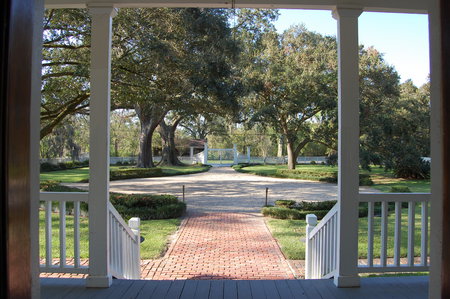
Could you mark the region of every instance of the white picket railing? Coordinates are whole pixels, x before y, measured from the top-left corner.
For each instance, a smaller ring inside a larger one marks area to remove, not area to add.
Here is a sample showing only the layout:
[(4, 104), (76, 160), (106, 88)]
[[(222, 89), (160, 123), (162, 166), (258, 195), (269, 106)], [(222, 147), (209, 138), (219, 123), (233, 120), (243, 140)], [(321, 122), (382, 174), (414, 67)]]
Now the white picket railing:
[[(40, 201), (44, 202), (45, 212), (45, 264), (40, 264), (40, 271), (47, 273), (70, 273), (87, 274), (90, 269), (86, 266), (82, 266), (80, 258), (80, 203), (88, 201), (88, 193), (78, 192), (40, 192)], [(66, 261), (66, 208), (68, 202), (73, 202), (73, 231), (74, 229), (73, 252), (74, 260), (73, 265), (68, 265)], [(52, 247), (52, 202), (58, 202), (59, 217), (59, 263), (53, 264)]]
[[(363, 273), (410, 272), (429, 271), (428, 257), (429, 249), (429, 214), (430, 194), (426, 193), (360, 193), (359, 198), (359, 203), (367, 203), (368, 208), (367, 219), (367, 264), (358, 263), (358, 272)], [(307, 215), (305, 259), (305, 278), (309, 279), (328, 278), (332, 277), (336, 269), (338, 225), (338, 206), (337, 203), (317, 225), (317, 217), (312, 214)], [(375, 259), (375, 233), (380, 230), (380, 246), (379, 258)], [(415, 250), (416, 238), (415, 234), (420, 228), (420, 257)], [(389, 231), (389, 204), (393, 207), (394, 223)], [(406, 224), (402, 222), (402, 215), (406, 217), (406, 212), (402, 213), (403, 203), (407, 203), (407, 211)], [(420, 227), (417, 227), (416, 214), (416, 207), (420, 207)], [(402, 244), (402, 228), (406, 230), (407, 238), (406, 244)], [(388, 258), (388, 248), (393, 248), (393, 258)], [(406, 251), (406, 258), (401, 258), (402, 248)], [(381, 216), (379, 226), (375, 224), (377, 216)], [(376, 206), (380, 208), (380, 215), (375, 215)], [(420, 262), (415, 262), (417, 254)], [(393, 233), (389, 234), (393, 228)]]
[(128, 226), (111, 203), (108, 203), (110, 234), (109, 242), (110, 254), (110, 268), (113, 276), (120, 279), (140, 279), (140, 233), (139, 228), (140, 222), (139, 218), (131, 218)]
[[(429, 212), (430, 194), (424, 193), (362, 193), (360, 196), (360, 202), (367, 203), (368, 207), (367, 228), (368, 243), (367, 254), (367, 265), (358, 264), (358, 269), (360, 273), (378, 272), (405, 272), (428, 271), (429, 267), (428, 260), (429, 246)], [(380, 206), (381, 211), (380, 228), (380, 255), (379, 262), (375, 264), (374, 259), (375, 216), (374, 214), (376, 205)], [(414, 249), (415, 242), (416, 222), (416, 207), (420, 206), (420, 263), (415, 263), (415, 257), (416, 253)], [(388, 228), (389, 220), (388, 218), (390, 202), (394, 205), (394, 235), (389, 237)], [(406, 259), (401, 257), (401, 249), (406, 245), (401, 243), (402, 237), (402, 230), (406, 225), (407, 230), (406, 255)], [(402, 224), (402, 204), (407, 202), (407, 225)], [(393, 259), (388, 259), (388, 247), (393, 248)]]
[(336, 268), (338, 221), (338, 204), (336, 204), (326, 215), (316, 227), (317, 217), (312, 214), (308, 214), (306, 218), (307, 222), (306, 234), (305, 263), (305, 278), (309, 279), (328, 278), (333, 276)]
[[(81, 265), (80, 252), (80, 206), (81, 202), (88, 202), (89, 197), (89, 193), (85, 192), (40, 192), (40, 201), (44, 202), (45, 214), (45, 263), (40, 265), (40, 272), (45, 273), (64, 273), (85, 274), (89, 274), (89, 266)], [(110, 267), (112, 276), (123, 279), (140, 279), (140, 222), (139, 218), (131, 218), (128, 226), (111, 203), (108, 203), (110, 234), (109, 242), (110, 256)], [(74, 234), (73, 247), (73, 264), (67, 264), (66, 244), (67, 228), (66, 223), (67, 211), (66, 207), (68, 202), (73, 202), (73, 230)], [(54, 263), (52, 253), (53, 248), (52, 243), (52, 215), (55, 211), (52, 207), (53, 202), (58, 202), (58, 206), (59, 238), (59, 255), (58, 262)]]

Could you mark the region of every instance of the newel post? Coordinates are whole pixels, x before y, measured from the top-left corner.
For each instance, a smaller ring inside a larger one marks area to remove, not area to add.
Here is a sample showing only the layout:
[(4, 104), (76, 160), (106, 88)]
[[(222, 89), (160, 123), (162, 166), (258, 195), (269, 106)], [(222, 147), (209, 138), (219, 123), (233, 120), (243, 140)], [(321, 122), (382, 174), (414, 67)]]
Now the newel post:
[(312, 266), (311, 256), (312, 258), (312, 249), (310, 239), (310, 234), (312, 230), (316, 227), (317, 223), (317, 216), (313, 214), (307, 214), (306, 217), (306, 223), (307, 223), (306, 227), (305, 250), (305, 279), (311, 279), (312, 273), (311, 264)]
[(140, 261), (141, 263), (140, 254), (140, 245), (141, 241), (140, 232), (140, 218), (138, 217), (134, 217), (130, 219), (129, 218), (128, 225), (133, 233), (135, 234), (137, 243), (135, 255), (134, 256), (136, 260), (134, 261), (135, 271), (134, 275), (135, 275), (134, 279), (140, 279)]
[(109, 261), (110, 256), (109, 243), (109, 213), (108, 209), (109, 195), (110, 133), (109, 129), (110, 121), (110, 92), (111, 70), (111, 51), (112, 19), (116, 14), (116, 9), (111, 6), (100, 6), (92, 4), (88, 8), (92, 18), (91, 35), (91, 79), (90, 88), (91, 92), (90, 99), (90, 160), (89, 213), (89, 275), (86, 282), (88, 287), (109, 287), (112, 282)]

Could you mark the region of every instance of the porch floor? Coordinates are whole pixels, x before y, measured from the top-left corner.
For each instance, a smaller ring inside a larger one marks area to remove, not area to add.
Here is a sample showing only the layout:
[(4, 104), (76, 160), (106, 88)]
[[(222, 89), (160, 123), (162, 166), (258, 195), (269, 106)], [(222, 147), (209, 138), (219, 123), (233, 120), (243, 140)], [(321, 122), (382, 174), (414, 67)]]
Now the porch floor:
[(41, 278), (41, 297), (46, 299), (59, 298), (153, 298), (157, 299), (168, 298), (199, 298), (224, 299), (233, 298), (254, 299), (265, 298), (269, 299), (300, 298), (320, 298), (324, 299), (333, 298), (362, 298), (366, 299), (395, 298), (428, 298), (428, 276), (412, 276), (410, 277), (387, 277), (361, 278), (361, 288), (349, 288), (343, 289), (335, 287), (332, 280), (221, 280), (176, 280), (172, 281), (136, 280), (115, 280), (110, 288), (100, 289), (86, 288), (84, 279)]

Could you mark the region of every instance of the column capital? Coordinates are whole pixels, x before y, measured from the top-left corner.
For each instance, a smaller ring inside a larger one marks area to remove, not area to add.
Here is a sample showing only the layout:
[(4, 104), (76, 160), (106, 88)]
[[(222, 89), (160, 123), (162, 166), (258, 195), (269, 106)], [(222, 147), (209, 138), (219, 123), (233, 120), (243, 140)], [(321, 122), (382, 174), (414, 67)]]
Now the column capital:
[(114, 5), (100, 4), (96, 3), (92, 3), (87, 5), (88, 10), (90, 15), (108, 15), (113, 18), (114, 17), (117, 15), (118, 9), (113, 6)]
[(354, 17), (356, 18), (360, 16), (363, 11), (364, 10), (360, 7), (356, 6), (336, 6), (332, 11), (332, 17), (337, 20), (342, 17)]

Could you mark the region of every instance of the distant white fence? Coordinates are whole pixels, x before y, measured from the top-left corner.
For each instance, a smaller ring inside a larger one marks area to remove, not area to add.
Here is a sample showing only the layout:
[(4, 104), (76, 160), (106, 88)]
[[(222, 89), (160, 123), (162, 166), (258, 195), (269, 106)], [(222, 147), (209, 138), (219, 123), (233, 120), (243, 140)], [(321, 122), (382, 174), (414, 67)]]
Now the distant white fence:
[[(287, 164), (287, 156), (281, 157), (276, 157), (272, 156), (262, 157), (249, 156), (248, 151), (247, 154), (236, 152), (236, 161), (233, 149), (208, 149), (208, 161), (221, 164), (217, 161), (233, 161), (233, 164), (246, 163), (269, 164)], [(205, 163), (204, 151), (191, 156), (179, 156), (178, 159), (182, 162), (188, 164)], [(325, 163), (327, 158), (324, 156), (300, 156), (296, 158), (298, 164), (309, 164), (314, 161), (318, 164)], [(137, 162), (137, 157), (110, 157), (110, 164), (114, 165), (118, 163), (125, 163), (133, 164)], [(59, 163), (71, 162), (72, 158), (55, 158), (51, 159), (40, 159), (40, 163), (49, 163), (55, 165)], [(81, 156), (79, 160), (80, 162), (89, 160), (89, 154)], [(153, 156), (153, 161), (158, 162), (161, 160), (162, 156)]]

